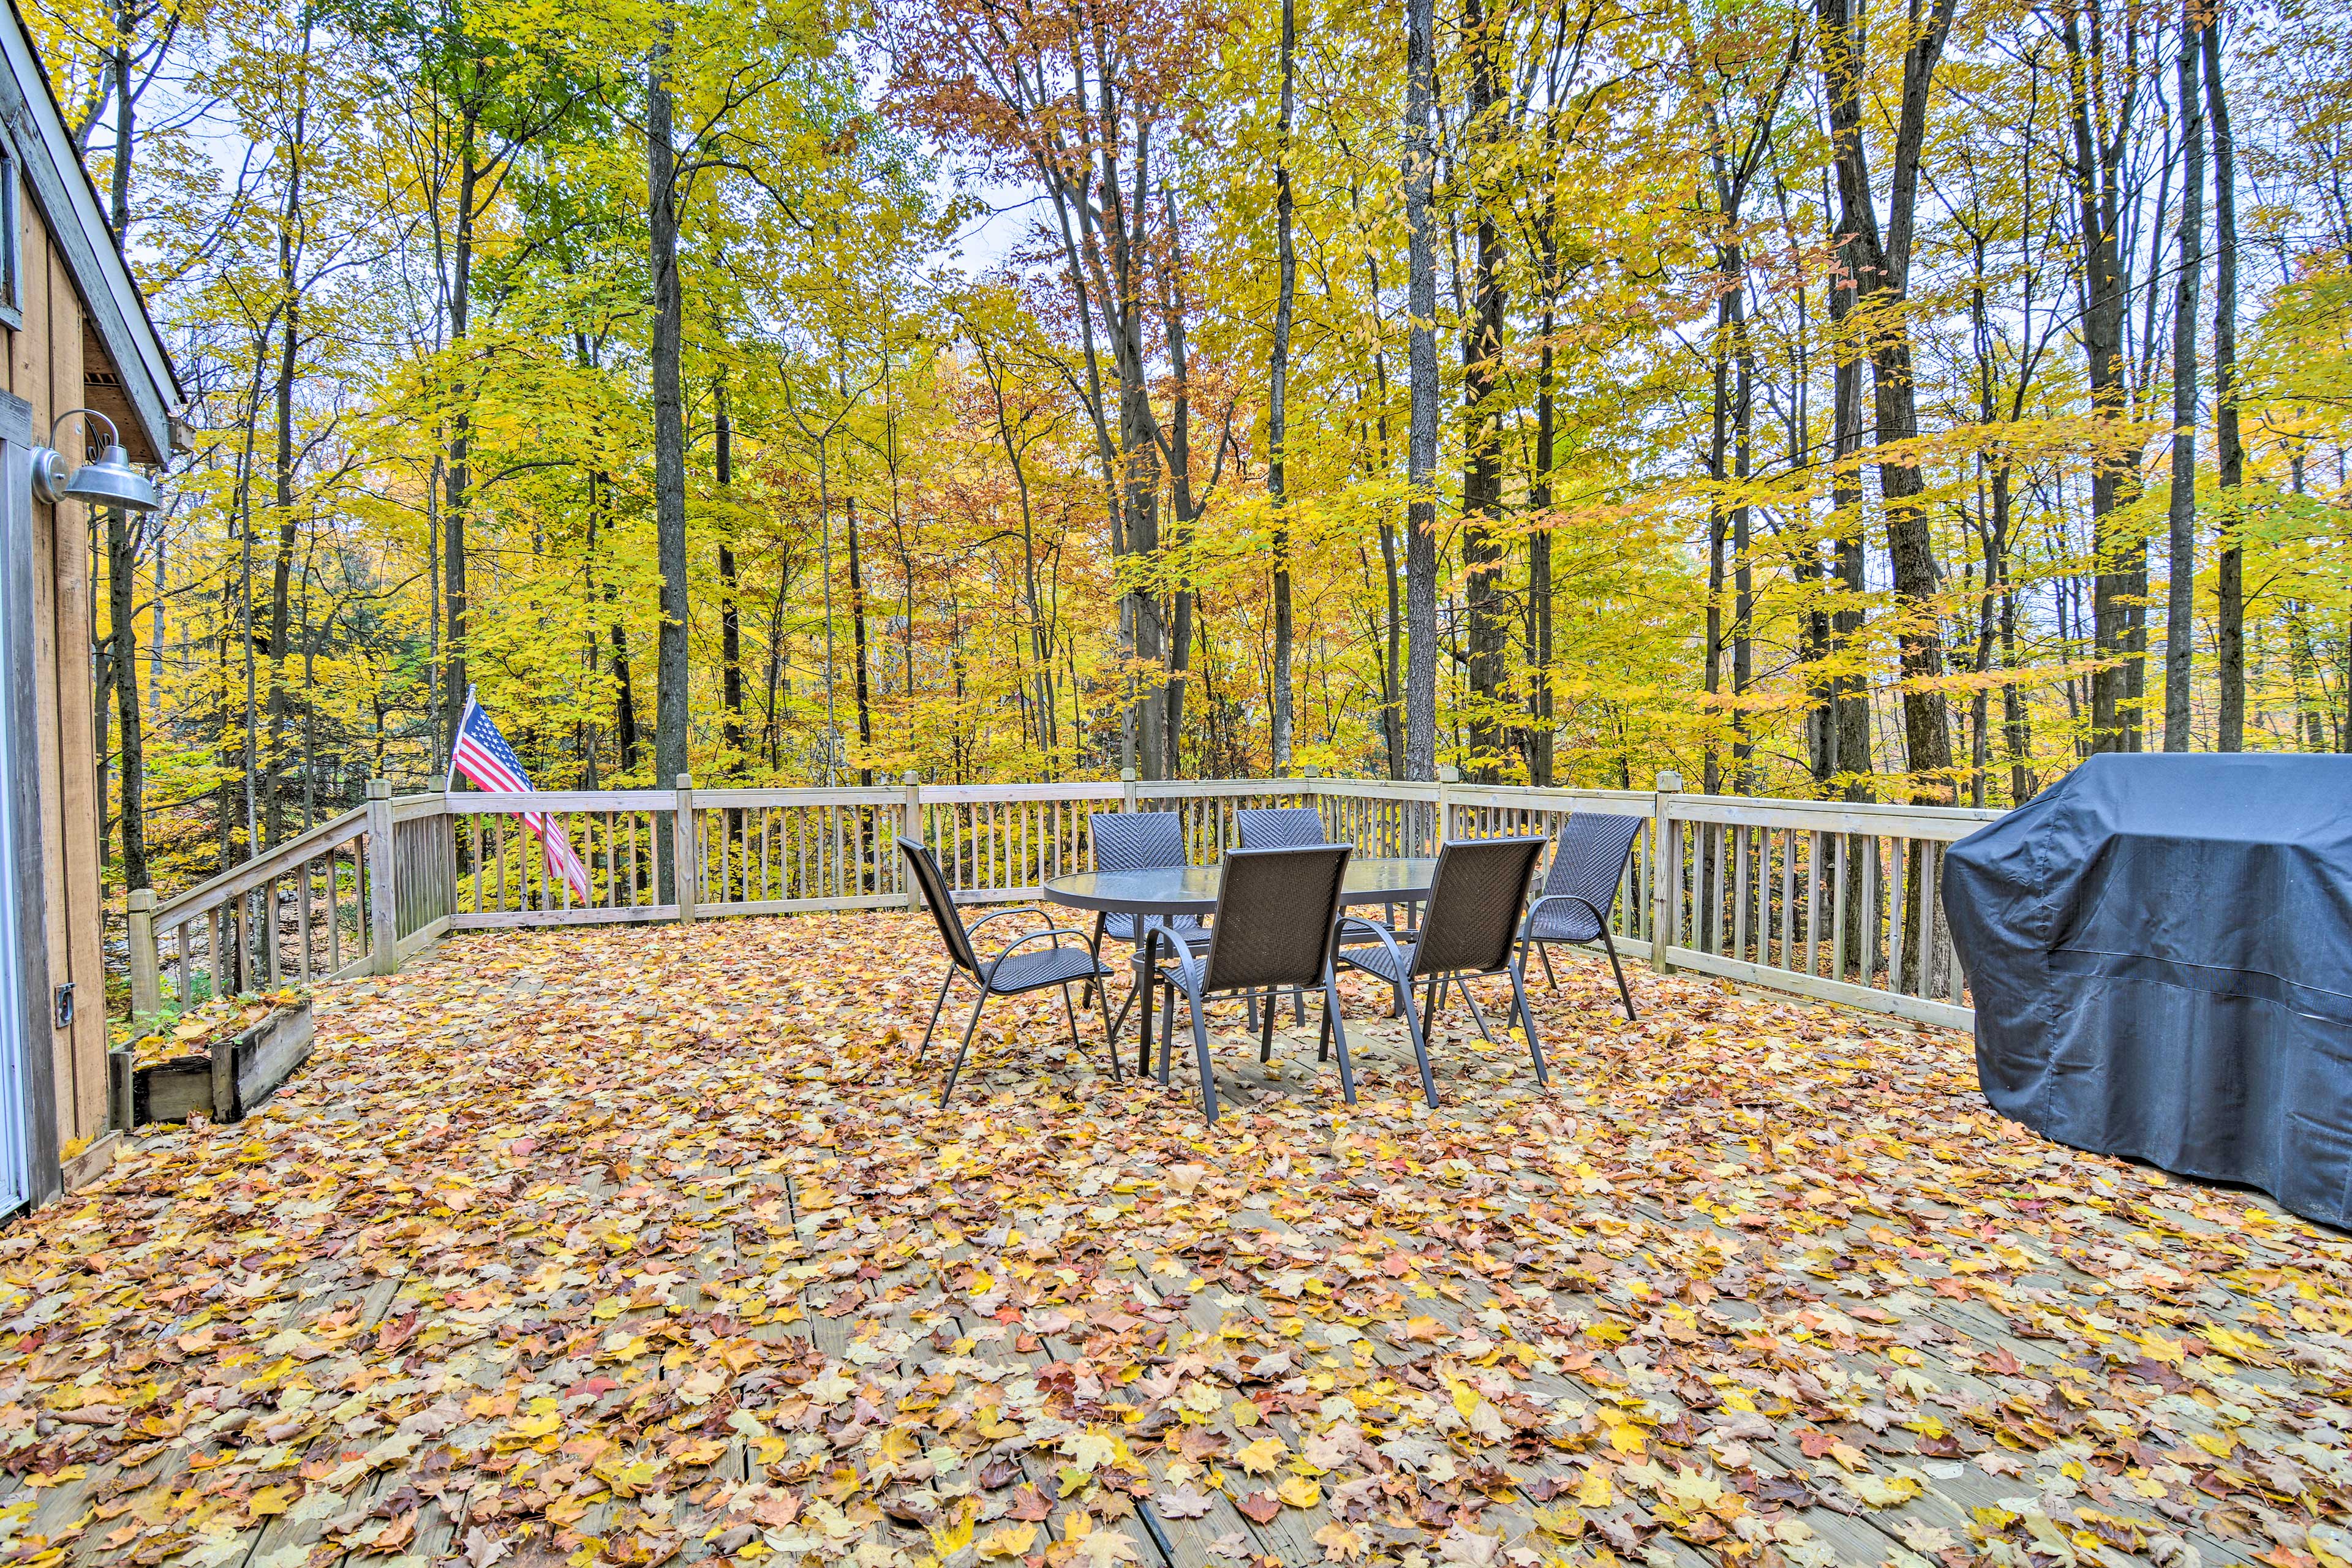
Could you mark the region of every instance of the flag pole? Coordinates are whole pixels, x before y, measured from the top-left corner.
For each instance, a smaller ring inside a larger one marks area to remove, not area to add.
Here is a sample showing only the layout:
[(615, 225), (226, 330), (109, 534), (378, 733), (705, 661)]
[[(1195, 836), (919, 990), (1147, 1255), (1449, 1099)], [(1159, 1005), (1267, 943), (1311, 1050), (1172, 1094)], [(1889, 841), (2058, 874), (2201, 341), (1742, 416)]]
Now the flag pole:
[(466, 704), (462, 710), (457, 731), (451, 737), (451, 752), (449, 765), (445, 778), (444, 794), (453, 792), (457, 768), (455, 755), (459, 739), (463, 734), (466, 718), (477, 704), (476, 687), (469, 682)]

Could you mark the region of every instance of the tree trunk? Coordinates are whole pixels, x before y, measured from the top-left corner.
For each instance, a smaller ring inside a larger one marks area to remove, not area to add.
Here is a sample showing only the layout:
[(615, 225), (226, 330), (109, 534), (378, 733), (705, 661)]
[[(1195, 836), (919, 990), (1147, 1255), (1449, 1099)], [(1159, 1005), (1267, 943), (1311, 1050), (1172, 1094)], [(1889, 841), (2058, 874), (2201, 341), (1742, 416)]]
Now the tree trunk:
[[(2081, 13), (2070, 3), (2062, 9), (2061, 38), (2068, 60), (2072, 153), (2068, 165), (2084, 259), (2080, 319), (2091, 414), (2110, 435), (2091, 468), (2090, 506), (2095, 562), (2091, 618), (2093, 654), (2107, 665), (2090, 676), (2090, 749), (2094, 752), (2126, 751), (2134, 718), (2127, 712), (2130, 564), (2117, 511), (2130, 500), (2136, 466), (2126, 447), (2127, 396), (2124, 374), (2123, 336), (2130, 285), (2121, 239), (2124, 174), (2136, 92), (2125, 92), (2112, 123), (2106, 121), (2097, 91), (2110, 74), (2101, 16), (2091, 12), (2093, 29), (2086, 39)], [(2127, 30), (2124, 52), (2127, 62), (2137, 45), (2137, 29)]]
[(301, 300), (298, 279), (304, 219), (303, 184), (307, 123), (307, 86), (310, 32), (306, 25), (301, 50), (296, 113), (288, 154), (287, 184), (278, 237), (278, 283), (284, 323), (274, 394), (276, 423), (274, 461), (276, 537), (272, 563), (268, 639), (268, 729), (264, 774), (264, 841), (257, 849), (275, 847), (284, 835), (284, 811), (282, 770), (286, 720), (291, 704), (284, 676), (289, 633), (291, 566), (297, 531), (294, 500), (295, 442), (293, 401), (299, 350)]
[(1406, 0), (1407, 85), (1403, 169), (1404, 204), (1408, 232), (1409, 377), (1411, 409), (1409, 437), (1406, 558), (1406, 614), (1409, 641), (1405, 683), (1405, 773), (1411, 780), (1434, 780), (1436, 761), (1437, 565), (1435, 471), (1440, 386), (1435, 349), (1436, 279), (1432, 205), (1435, 153), (1432, 123), (1435, 95), (1433, 0)]
[[(470, 502), (470, 385), (455, 401), (445, 470), (444, 533), (446, 629), (444, 668), (443, 757), (451, 755), (469, 691), (467, 653), (469, 612), (467, 536)], [(459, 183), (449, 311), (452, 348), (460, 349), (469, 336), (470, 289), (478, 185), (481, 174), (476, 156), (478, 107), (469, 96), (465, 102), (459, 127)]]
[(121, 863), (126, 889), (142, 889), (151, 886), (143, 825), (143, 718), (139, 701), (135, 625), (139, 531), (128, 510), (119, 507), (107, 510), (108, 597), (113, 687), (121, 729), (119, 778)]
[[(1499, 572), (1505, 554), (1499, 537), (1503, 508), (1499, 402), (1506, 304), (1501, 234), (1494, 216), (1496, 204), (1479, 194), (1473, 268), (1473, 313), (1462, 339), (1465, 458), (1463, 552), (1469, 687), (1468, 775), (1481, 782), (1498, 783), (1505, 735), (1502, 721), (1507, 640)], [(1467, 139), (1490, 151), (1503, 139), (1506, 115), (1497, 55), (1498, 18), (1488, 16), (1484, 0), (1464, 0), (1464, 28), (1470, 57), (1465, 109)]]
[[(683, 415), (681, 383), (682, 303), (677, 258), (677, 193), (672, 132), (673, 104), (667, 79), (669, 20), (666, 17), (647, 77), (647, 123), (649, 255), (654, 309), (651, 352), (656, 516), (661, 584), (661, 613), (657, 644), (655, 787), (666, 788), (688, 769), (688, 605)], [(672, 901), (667, 886), (662, 901)]]
[(1276, 520), (1273, 585), (1273, 683), (1271, 732), (1272, 768), (1276, 777), (1289, 773), (1293, 748), (1293, 614), (1286, 487), (1286, 392), (1296, 283), (1296, 261), (1293, 236), (1294, 205), (1288, 165), (1295, 104), (1295, 0), (1283, 0), (1277, 159), (1275, 174), (1278, 284), (1269, 368), (1268, 420), (1268, 492)]
[(845, 496), (849, 580), (854, 638), (854, 692), (861, 745), (860, 784), (870, 786), (875, 781), (870, 761), (873, 740), (868, 666), (868, 640), (856, 494), (852, 492)]
[[(722, 528), (717, 552), (721, 588), (721, 637), (723, 723), (722, 735), (729, 771), (740, 771), (745, 761), (745, 743), (737, 565), (732, 545), (733, 529), (731, 520)], [(730, 500), (732, 479), (731, 426), (723, 379), (714, 386), (715, 416), (715, 475), (723, 500)]]
[(1948, 802), (1951, 753), (1945, 694), (1934, 682), (1943, 674), (1941, 635), (1933, 602), (1937, 574), (1918, 459), (1906, 448), (1918, 435), (1908, 328), (1903, 318), (1922, 151), (1934, 71), (1950, 26), (1953, 0), (1933, 0), (1914, 43), (1906, 50), (1886, 229), (1879, 230), (1863, 132), (1864, 37), (1845, 0), (1819, 0), (1824, 80), (1832, 121), (1842, 226), (1863, 269), (1858, 283), (1860, 303), (1873, 313), (1871, 349), (1877, 447), (1895, 449), (1878, 465), (1895, 590), (1906, 615), (1900, 640), (1907, 768), (1924, 778), (1913, 790), (1920, 803)]
[[(1867, 583), (1862, 509), (1865, 498), (1855, 461), (1861, 449), (1863, 362), (1842, 345), (1832, 373), (1832, 509), (1836, 575), (1843, 590), (1831, 617), (1832, 647), (1849, 662), (1866, 626), (1862, 598)], [(1841, 793), (1850, 802), (1874, 800), (1868, 686), (1864, 676), (1848, 670), (1832, 682), (1830, 772), (1844, 781)], [(1855, 268), (1849, 243), (1840, 243), (1841, 266), (1831, 289), (1832, 341), (1843, 345), (1843, 325), (1853, 310)]]
[(2218, 483), (2220, 491), (2221, 539), (2217, 565), (2218, 751), (2233, 752), (2243, 748), (2245, 694), (2243, 601), (2241, 499), (2243, 468), (2235, 358), (2237, 237), (2234, 190), (2234, 145), (2228, 117), (2218, 21), (2209, 19), (2200, 39), (2213, 154), (2215, 281), (2213, 357)]
[(2201, 274), (2204, 171), (2203, 109), (2199, 90), (2199, 29), (2194, 26), (2198, 0), (2184, 0), (2182, 33), (2177, 61), (2177, 83), (2184, 128), (2182, 196), (2178, 232), (2179, 262), (2173, 316), (2171, 487), (2168, 500), (2168, 602), (2165, 659), (2165, 752), (2179, 752), (2191, 750), (2193, 650), (2195, 633), (2197, 415), (2197, 317)]

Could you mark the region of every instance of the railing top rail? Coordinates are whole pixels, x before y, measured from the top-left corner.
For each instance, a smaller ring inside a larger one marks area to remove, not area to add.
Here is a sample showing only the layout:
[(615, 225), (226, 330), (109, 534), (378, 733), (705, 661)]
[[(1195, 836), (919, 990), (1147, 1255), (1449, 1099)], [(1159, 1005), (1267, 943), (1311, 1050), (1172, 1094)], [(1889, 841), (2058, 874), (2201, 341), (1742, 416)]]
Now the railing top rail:
[(393, 821), (398, 824), (419, 818), (444, 815), (447, 812), (450, 796), (441, 792), (429, 792), (396, 797), (392, 801)]
[(1347, 797), (1385, 798), (1435, 802), (1440, 786), (1434, 783), (1370, 779), (1355, 779), (1320, 777), (1301, 783), (1311, 787), (1316, 794)]
[(521, 812), (672, 811), (677, 806), (675, 790), (628, 790), (615, 791), (452, 792), (445, 797), (446, 811), (457, 814), (478, 813), (509, 814)]
[(1301, 778), (1276, 778), (1251, 780), (1181, 780), (1138, 782), (1135, 787), (1138, 798), (1162, 799), (1178, 797), (1230, 796), (1269, 795), (1313, 794), (1318, 781)]
[(1123, 787), (1118, 781), (1072, 781), (1045, 784), (919, 784), (919, 798), (926, 804), (948, 804), (1066, 800), (1079, 802), (1118, 801), (1122, 798)]
[(1936, 839), (1958, 839), (2006, 814), (1993, 809), (1748, 797), (1668, 795), (1665, 815), (1677, 821), (1793, 828), (1813, 831), (1857, 833)]
[(1651, 816), (1655, 799), (1654, 792), (1582, 788), (1456, 784), (1448, 786), (1448, 800), (1457, 806), (1528, 807), (1585, 811), (1602, 815)]
[[(698, 785), (691, 794), (694, 805), (716, 809), (830, 805), (849, 806), (876, 806), (898, 805), (903, 801), (903, 789), (871, 786), (793, 788), (704, 788)], [(662, 792), (672, 805), (675, 797)]]
[(366, 808), (362, 805), (319, 825), (268, 851), (195, 886), (157, 907), (153, 918), (157, 930), (167, 929), (298, 868), (301, 863), (366, 833)]

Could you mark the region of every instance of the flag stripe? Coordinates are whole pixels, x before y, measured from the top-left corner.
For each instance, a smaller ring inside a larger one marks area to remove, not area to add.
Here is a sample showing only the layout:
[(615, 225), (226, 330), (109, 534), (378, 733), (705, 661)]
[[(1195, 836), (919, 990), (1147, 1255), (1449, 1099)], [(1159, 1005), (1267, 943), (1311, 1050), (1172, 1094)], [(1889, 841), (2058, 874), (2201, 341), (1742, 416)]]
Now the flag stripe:
[[(528, 794), (531, 787), (519, 758), (476, 698), (469, 698), (452, 752), (452, 767), (478, 788), (490, 793)], [(576, 898), (585, 903), (590, 898), (590, 882), (586, 868), (572, 848), (564, 827), (547, 814), (529, 809), (519, 814), (529, 831), (539, 839), (546, 869), (551, 877), (560, 877)]]

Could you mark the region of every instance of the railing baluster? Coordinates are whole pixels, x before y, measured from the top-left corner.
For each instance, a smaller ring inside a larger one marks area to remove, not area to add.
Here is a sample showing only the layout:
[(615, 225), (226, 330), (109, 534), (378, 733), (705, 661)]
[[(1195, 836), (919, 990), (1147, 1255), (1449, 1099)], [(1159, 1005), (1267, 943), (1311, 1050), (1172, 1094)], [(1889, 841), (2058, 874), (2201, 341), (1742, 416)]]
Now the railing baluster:
[(1744, 826), (1732, 826), (1730, 831), (1734, 861), (1733, 915), (1733, 956), (1745, 962), (1748, 957), (1748, 942), (1749, 931), (1748, 891), (1749, 888), (1749, 842), (1751, 830)]

